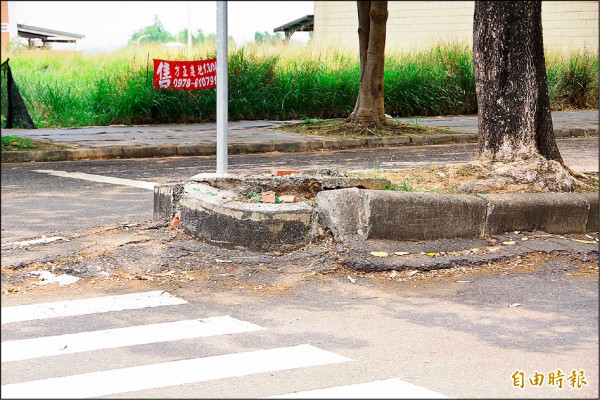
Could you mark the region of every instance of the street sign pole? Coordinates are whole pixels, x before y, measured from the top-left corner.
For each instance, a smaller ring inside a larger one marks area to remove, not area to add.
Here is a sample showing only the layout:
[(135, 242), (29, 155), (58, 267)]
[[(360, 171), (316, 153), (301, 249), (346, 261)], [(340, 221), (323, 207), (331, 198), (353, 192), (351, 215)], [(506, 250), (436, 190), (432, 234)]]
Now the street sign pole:
[(191, 55), (192, 44), (192, 40), (191, 23), (191, 16), (190, 1), (188, 1), (187, 6), (188, 22), (187, 20), (188, 25), (187, 44), (188, 51)]
[(227, 144), (228, 122), (228, 73), (227, 12), (227, 1), (217, 1), (217, 146), (216, 150), (217, 162), (217, 166), (216, 170), (217, 174), (222, 173), (227, 173)]

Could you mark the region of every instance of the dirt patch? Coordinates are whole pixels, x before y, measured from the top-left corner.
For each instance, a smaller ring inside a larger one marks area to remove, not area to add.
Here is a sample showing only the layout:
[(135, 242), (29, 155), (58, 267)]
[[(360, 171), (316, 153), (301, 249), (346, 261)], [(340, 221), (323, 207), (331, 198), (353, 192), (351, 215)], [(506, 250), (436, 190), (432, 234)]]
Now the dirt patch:
[(583, 184), (574, 184), (570, 190), (551, 190), (551, 185), (540, 185), (539, 175), (530, 177), (529, 181), (514, 179), (510, 177), (500, 180), (496, 180), (495, 184), (485, 185), (474, 185), (473, 183), (485, 181), (494, 173), (491, 164), (473, 162), (443, 166), (416, 167), (394, 170), (389, 169), (383, 170), (371, 170), (351, 171), (347, 172), (347, 176), (379, 178), (390, 180), (391, 184), (387, 189), (392, 190), (412, 192), (428, 192), (449, 194), (470, 193), (539, 193), (555, 191), (592, 192), (598, 192), (598, 173), (584, 173), (577, 175), (577, 180)]
[[(123, 225), (72, 238), (66, 243), (56, 242), (24, 249), (2, 250), (2, 296), (19, 296), (30, 292), (51, 294), (59, 284), (44, 282), (36, 272), (46, 271), (59, 276), (65, 274), (81, 278), (69, 287), (106, 294), (121, 288), (145, 290), (189, 288), (199, 292), (230, 291), (255, 296), (280, 296), (296, 291), (307, 285), (336, 281), (341, 284), (410, 289), (417, 285), (454, 280), (471, 281), (477, 275), (528, 273), (558, 274), (573, 277), (598, 276), (597, 252), (586, 248), (597, 243), (597, 235), (540, 236), (539, 240), (546, 240), (549, 249), (560, 248), (564, 250), (527, 251), (520, 254), (512, 250), (503, 257), (476, 264), (465, 258), (464, 262), (449, 264), (447, 268), (426, 269), (407, 267), (400, 255), (395, 269), (370, 272), (362, 272), (344, 267), (344, 259), (358, 250), (346, 247), (325, 235), (315, 242), (293, 252), (285, 253), (275, 251), (265, 252), (225, 249), (198, 241), (181, 230), (168, 227), (165, 222)], [(452, 252), (439, 247), (435, 253), (426, 253), (422, 256), (436, 260)], [(518, 245), (499, 237), (498, 246), (509, 250)], [(469, 258), (475, 250), (468, 243), (454, 251), (467, 253)], [(16, 265), (13, 261), (22, 257), (27, 252), (29, 262)], [(39, 255), (53, 253), (53, 257), (41, 262)], [(555, 241), (560, 239), (565, 243), (557, 247)], [(588, 246), (580, 252), (574, 246)], [(95, 251), (103, 246), (106, 251)]]
[(391, 121), (389, 124), (378, 127), (368, 127), (352, 124), (346, 124), (343, 119), (334, 119), (326, 120), (310, 119), (298, 123), (286, 124), (277, 127), (278, 130), (282, 130), (289, 131), (300, 134), (324, 136), (334, 138), (353, 138), (376, 137), (401, 136), (416, 135), (452, 134), (453, 132), (446, 129), (407, 124), (400, 124)]
[(89, 285), (99, 288), (108, 288), (125, 281), (134, 287), (155, 287), (163, 285), (178, 287), (188, 284), (204, 289), (217, 288), (232, 288), (263, 295), (285, 294), (308, 272), (338, 265), (334, 244), (330, 238), (324, 238), (297, 251), (286, 253), (226, 249), (201, 242), (179, 229), (173, 229), (163, 224), (145, 223), (134, 226), (122, 226), (93, 232), (77, 237), (68, 238), (68, 242), (56, 242), (41, 246), (2, 250), (2, 294), (6, 295), (58, 286), (54, 283), (44, 282), (36, 273), (46, 271), (57, 276), (68, 275), (80, 278), (74, 285)]
[[(511, 162), (481, 161), (445, 166), (418, 167), (399, 170), (380, 170), (376, 168), (372, 170), (352, 171), (346, 176), (366, 178), (382, 178), (390, 180), (391, 184), (387, 189), (393, 190), (423, 192), (484, 194), (489, 193), (534, 193), (557, 192), (591, 192), (598, 191), (598, 174), (580, 173), (565, 168), (555, 161), (550, 161), (538, 156), (526, 160)], [(344, 119), (324, 120), (309, 119), (296, 124), (285, 124), (277, 128), (302, 134), (323, 136), (337, 138), (353, 138), (422, 135), (452, 134), (455, 133), (446, 129), (393, 122), (379, 127), (369, 127), (345, 123)]]

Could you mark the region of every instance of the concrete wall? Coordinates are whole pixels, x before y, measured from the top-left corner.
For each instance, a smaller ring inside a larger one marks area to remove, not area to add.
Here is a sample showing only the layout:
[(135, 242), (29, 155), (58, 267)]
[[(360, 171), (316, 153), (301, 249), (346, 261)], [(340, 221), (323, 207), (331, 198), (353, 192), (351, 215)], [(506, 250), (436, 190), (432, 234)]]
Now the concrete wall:
[[(472, 45), (472, 29), (474, 6), (474, 1), (389, 1), (388, 7), (386, 50), (426, 47), (442, 40), (447, 41), (455, 40), (464, 41)], [(597, 1), (542, 1), (542, 20), (544, 32), (544, 44), (547, 49), (563, 51), (586, 48), (598, 51), (598, 19), (599, 5)], [(335, 46), (354, 50), (358, 50), (358, 27), (356, 1), (315, 1), (314, 11), (315, 23), (313, 40), (316, 45)]]

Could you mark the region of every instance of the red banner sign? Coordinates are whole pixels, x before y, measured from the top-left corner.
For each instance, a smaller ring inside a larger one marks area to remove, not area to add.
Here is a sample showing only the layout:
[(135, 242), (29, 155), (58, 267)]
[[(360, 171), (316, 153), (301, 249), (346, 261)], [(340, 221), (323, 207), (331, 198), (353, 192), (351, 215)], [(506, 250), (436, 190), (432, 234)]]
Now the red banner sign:
[(178, 61), (160, 60), (154, 59), (154, 72), (153, 85), (156, 89), (163, 90), (196, 90), (214, 88), (216, 87), (216, 58), (207, 60), (191, 61)]

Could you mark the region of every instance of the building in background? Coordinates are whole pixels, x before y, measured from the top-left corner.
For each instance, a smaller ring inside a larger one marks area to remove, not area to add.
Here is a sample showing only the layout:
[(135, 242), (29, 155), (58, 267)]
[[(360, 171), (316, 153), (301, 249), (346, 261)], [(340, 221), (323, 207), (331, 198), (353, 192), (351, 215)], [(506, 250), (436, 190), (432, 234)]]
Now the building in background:
[(285, 36), (285, 40), (289, 42), (292, 36), (296, 32), (314, 32), (314, 15), (306, 15), (302, 17), (273, 29), (274, 33), (280, 32), (284, 32)]
[(76, 45), (78, 40), (82, 40), (85, 36), (80, 34), (67, 32), (41, 27), (37, 27), (16, 23), (18, 18), (16, 2), (12, 1), (1, 1), (0, 7), (1, 15), (1, 48), (2, 54), (6, 54), (6, 52), (10, 46), (19, 43), (29, 49), (62, 50), (77, 50)]
[[(413, 48), (428, 47), (442, 41), (461, 41), (472, 45), (474, 1), (388, 1), (389, 14), (387, 24), (386, 50), (407, 50)], [(598, 19), (599, 1), (542, 1), (542, 20), (545, 49), (566, 51), (586, 48), (598, 52)], [(358, 51), (358, 22), (356, 1), (315, 1), (314, 10), (314, 32), (313, 41), (319, 45), (341, 47)]]
[[(53, 49), (60, 50), (76, 50), (77, 40), (83, 39), (86, 36), (79, 34), (66, 32), (20, 24), (17, 24), (17, 31), (18, 37), (26, 40), (28, 49), (44, 49), (49, 50)], [(55, 45), (64, 45), (61, 47), (55, 47)]]
[(12, 38), (16, 37), (17, 34), (16, 29), (16, 24), (14, 16), (12, 20), (9, 18), (15, 14), (14, 6), (7, 1), (0, 1), (0, 11), (1, 27), (0, 31), (1, 51), (4, 55), (8, 47), (9, 41)]

